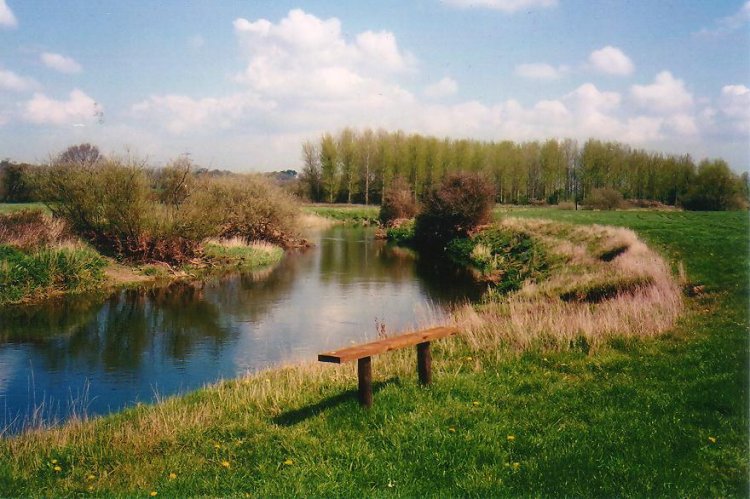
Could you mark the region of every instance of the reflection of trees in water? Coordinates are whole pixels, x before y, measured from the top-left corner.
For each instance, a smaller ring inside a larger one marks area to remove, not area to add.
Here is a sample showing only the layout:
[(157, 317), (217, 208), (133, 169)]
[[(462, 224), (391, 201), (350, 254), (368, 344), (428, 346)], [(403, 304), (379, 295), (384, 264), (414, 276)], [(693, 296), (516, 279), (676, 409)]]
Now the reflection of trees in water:
[[(414, 270), (412, 264), (404, 265), (404, 261), (398, 253), (393, 251), (385, 242), (373, 239), (373, 231), (368, 229), (336, 228), (330, 230), (320, 242), (320, 280), (327, 283), (334, 282), (346, 286), (355, 282), (362, 283), (363, 277), (367, 281), (393, 282), (397, 283), (412, 280), (414, 276)], [(348, 233), (343, 231), (354, 231), (354, 238)]]
[[(12, 323), (2, 323), (9, 340), (18, 343), (30, 343), (49, 368), (57, 370), (68, 364), (93, 368), (99, 365), (107, 371), (137, 371), (141, 366), (145, 352), (161, 349), (154, 354), (182, 361), (193, 352), (198, 344), (211, 343), (217, 351), (229, 338), (237, 336), (236, 328), (222, 324), (216, 306), (204, 300), (202, 289), (187, 283), (175, 283), (167, 287), (121, 291), (109, 297), (104, 304), (98, 303), (87, 308), (80, 304), (71, 304), (61, 312), (51, 309), (50, 320), (57, 313), (63, 327), (47, 323), (50, 332), (39, 336), (24, 332), (25, 317), (17, 315)], [(40, 330), (45, 321), (32, 314), (36, 329)], [(36, 314), (44, 315), (40, 309)], [(81, 319), (73, 319), (77, 314)]]
[(429, 258), (421, 256), (416, 259), (416, 273), (419, 278), (423, 291), (432, 301), (442, 304), (452, 304), (468, 300), (473, 301), (479, 300), (486, 289), (486, 285), (476, 282), (468, 269), (456, 265), (444, 258)]

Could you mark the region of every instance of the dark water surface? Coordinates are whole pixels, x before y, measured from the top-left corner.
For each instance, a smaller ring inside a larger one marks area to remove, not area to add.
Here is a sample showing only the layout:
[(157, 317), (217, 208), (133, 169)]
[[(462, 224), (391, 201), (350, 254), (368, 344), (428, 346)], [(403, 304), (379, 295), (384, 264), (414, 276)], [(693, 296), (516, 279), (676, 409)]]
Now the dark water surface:
[(418, 259), (409, 251), (374, 239), (372, 229), (335, 227), (312, 237), (317, 246), (304, 252), (288, 255), (275, 269), (259, 274), (236, 274), (202, 283), (178, 283), (165, 287), (121, 291), (109, 296), (77, 296), (39, 306), (0, 310), (0, 425), (16, 429), (34, 419), (45, 422), (66, 420), (73, 414), (102, 415), (139, 402), (192, 390), (223, 378), (229, 378), (281, 363), (315, 359), (317, 353), (377, 337), (376, 324), (384, 324), (389, 332), (400, 331), (439, 317), (450, 304), (479, 297), (480, 290), (463, 271)]

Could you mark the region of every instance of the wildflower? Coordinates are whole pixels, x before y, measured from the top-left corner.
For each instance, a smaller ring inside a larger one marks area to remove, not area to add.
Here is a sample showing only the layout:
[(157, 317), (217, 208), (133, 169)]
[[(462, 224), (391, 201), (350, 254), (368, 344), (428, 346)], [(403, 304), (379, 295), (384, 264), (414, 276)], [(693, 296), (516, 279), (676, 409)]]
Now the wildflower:
[(87, 475), (86, 479), (89, 481), (93, 481), (95, 478), (96, 477), (92, 474), (88, 474), (90, 475)]
[(714, 443), (716, 443), (717, 439), (715, 437), (711, 436), (708, 437), (709, 442)]
[(452, 433), (455, 433), (456, 431), (455, 427), (449, 427), (448, 431)]
[(224, 460), (221, 462), (221, 466), (225, 468), (230, 468), (230, 463), (228, 461)]
[(475, 406), (476, 407), (480, 405), (480, 402), (478, 401), (474, 401), (472, 402), (473, 406)]
[(90, 492), (94, 490), (94, 489), (93, 485), (89, 485), (91, 486), (88, 486), (87, 490)]
[(177, 478), (177, 476), (174, 472), (170, 472), (168, 476), (170, 480), (173, 480)]
[(221, 447), (221, 445), (217, 443), (215, 445), (214, 443), (214, 448), (216, 449), (220, 449)]
[(514, 462), (512, 465), (514, 470), (518, 470), (520, 467), (520, 463), (518, 462)]
[(470, 356), (467, 356), (465, 360), (467, 361), (471, 361), (474, 359)]
[(56, 472), (59, 472), (63, 469), (59, 466), (54, 466), (53, 470)]
[(56, 459), (52, 459), (51, 462), (53, 465), (58, 463), (58, 460)]
[(511, 442), (515, 441), (515, 436), (513, 435), (507, 435), (507, 439), (510, 443)]
[(287, 459), (282, 463), (285, 465), (289, 466), (294, 464), (293, 460), (291, 459)]
[(151, 491), (149, 495), (152, 497), (154, 497), (158, 495), (158, 492), (154, 490), (155, 491)]

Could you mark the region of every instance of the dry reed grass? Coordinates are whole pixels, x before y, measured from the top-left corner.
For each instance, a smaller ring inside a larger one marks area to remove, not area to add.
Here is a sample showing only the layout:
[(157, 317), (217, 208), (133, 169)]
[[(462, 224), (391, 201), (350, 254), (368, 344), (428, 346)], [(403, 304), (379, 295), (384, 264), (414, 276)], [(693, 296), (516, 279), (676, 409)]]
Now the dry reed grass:
[[(577, 227), (556, 222), (537, 220), (506, 219), (502, 225), (526, 231), (544, 245), (554, 263), (548, 278), (540, 283), (527, 282), (517, 293), (492, 299), (479, 306), (463, 306), (454, 312), (454, 322), (465, 331), (464, 339), (473, 349), (523, 350), (534, 347), (557, 350), (575, 347), (595, 350), (608, 339), (616, 337), (644, 337), (657, 335), (671, 328), (683, 308), (681, 286), (674, 278), (666, 262), (627, 229), (603, 226)], [(601, 292), (600, 300), (587, 301), (578, 299), (563, 300), (562, 296), (585, 296)], [(616, 255), (607, 262), (601, 257), (614, 251)]]

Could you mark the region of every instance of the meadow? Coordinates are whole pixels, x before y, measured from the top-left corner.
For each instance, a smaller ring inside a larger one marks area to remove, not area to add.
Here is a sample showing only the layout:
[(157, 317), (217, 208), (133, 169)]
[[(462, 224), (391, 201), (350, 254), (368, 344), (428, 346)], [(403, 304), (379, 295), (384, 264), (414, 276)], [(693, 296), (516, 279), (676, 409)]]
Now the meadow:
[(611, 496), (747, 496), (748, 489), (748, 218), (746, 212), (615, 211), (572, 211), (536, 208), (497, 208), (497, 216), (552, 219), (574, 224), (606, 224), (630, 228), (669, 261), (676, 273), (682, 264), (689, 291), (681, 318), (669, 330), (654, 338), (610, 337), (593, 351), (580, 348), (550, 349), (539, 346), (501, 352), (476, 348), (460, 338), (438, 342), (433, 350), (433, 387), (417, 386), (413, 351), (400, 351), (374, 359), (375, 404), (369, 412), (360, 409), (352, 392), (357, 380), (354, 366), (300, 365), (274, 369), (150, 405), (141, 405), (114, 415), (89, 421), (73, 421), (60, 428), (33, 431), (0, 441), (0, 489), (7, 495), (298, 495), (432, 495), (517, 496), (522, 495)]

